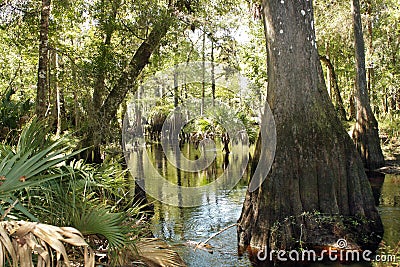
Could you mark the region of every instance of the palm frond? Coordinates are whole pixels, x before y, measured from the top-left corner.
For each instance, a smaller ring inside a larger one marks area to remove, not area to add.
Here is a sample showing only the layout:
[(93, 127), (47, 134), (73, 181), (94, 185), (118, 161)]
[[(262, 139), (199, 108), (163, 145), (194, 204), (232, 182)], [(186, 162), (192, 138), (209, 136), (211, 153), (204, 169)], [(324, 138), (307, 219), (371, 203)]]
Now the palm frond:
[(111, 213), (107, 208), (103, 207), (86, 206), (85, 208), (76, 210), (74, 215), (71, 218), (71, 224), (78, 229), (85, 235), (95, 234), (99, 234), (105, 237), (109, 243), (110, 249), (121, 248), (126, 245), (127, 241), (127, 234), (123, 226), (124, 216), (120, 213)]
[(148, 266), (174, 267), (185, 267), (187, 266), (180, 256), (179, 256), (177, 252), (173, 251), (170, 247), (166, 242), (156, 238), (147, 238), (141, 240), (137, 242), (137, 246), (139, 251), (139, 260), (143, 262)]
[[(58, 267), (62, 261), (66, 266), (72, 266), (66, 250), (65, 244), (83, 248), (84, 260), (84, 266), (93, 267), (95, 263), (94, 253), (85, 241), (81, 233), (76, 229), (69, 227), (58, 227), (51, 225), (32, 222), (20, 221), (2, 221), (0, 224), (0, 266), (15, 266), (28, 267), (38, 266), (48, 267), (53, 266), (54, 261)], [(37, 254), (35, 262), (33, 256)], [(54, 259), (54, 253), (56, 256)]]
[(78, 229), (82, 234), (87, 235), (95, 234), (105, 236), (111, 249), (120, 248), (126, 245), (128, 239), (127, 235), (127, 231), (124, 227), (124, 223), (125, 218), (124, 214), (111, 212), (111, 208), (101, 203), (94, 192), (90, 190), (86, 190), (90, 181), (83, 179), (71, 178), (65, 181), (55, 181), (49, 185), (48, 191), (50, 194), (51, 199), (47, 201), (49, 204), (49, 215), (48, 222), (52, 224), (61, 225), (70, 225)]
[(25, 150), (33, 150), (33, 152), (39, 151), (41, 147), (47, 146), (53, 142), (47, 138), (49, 131), (46, 126), (46, 122), (38, 120), (37, 118), (33, 118), (28, 124), (26, 124), (22, 130), (15, 149), (16, 153), (25, 153)]
[[(61, 177), (66, 174), (62, 172), (59, 166), (69, 158), (81, 152), (83, 150), (68, 153), (67, 138), (63, 137), (55, 141), (47, 139), (47, 132), (44, 128), (44, 123), (34, 119), (30, 124), (26, 125), (19, 138), (18, 144), (14, 148), (6, 144), (0, 144), (0, 201), (5, 202), (17, 191), (30, 187), (36, 186), (49, 180)], [(32, 217), (32, 215), (21, 210), (26, 215)]]

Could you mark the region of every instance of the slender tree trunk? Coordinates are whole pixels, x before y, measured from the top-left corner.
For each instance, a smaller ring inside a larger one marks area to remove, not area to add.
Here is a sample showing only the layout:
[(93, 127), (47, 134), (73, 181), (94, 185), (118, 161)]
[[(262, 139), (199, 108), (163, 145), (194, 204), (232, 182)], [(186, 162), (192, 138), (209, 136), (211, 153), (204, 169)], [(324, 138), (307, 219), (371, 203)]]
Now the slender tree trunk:
[(215, 71), (214, 60), (215, 62), (214, 55), (214, 43), (212, 39), (211, 41), (211, 79), (212, 85), (211, 83), (212, 97), (212, 106), (214, 106), (215, 98), (216, 85), (215, 82)]
[(349, 114), (350, 112), (350, 117), (349, 119), (351, 120), (356, 118), (356, 110), (354, 92), (355, 89), (353, 88), (349, 96), (350, 109)]
[[(174, 95), (174, 108), (177, 108), (179, 104), (179, 93), (178, 76), (178, 71), (175, 67), (174, 76), (174, 89), (173, 87)], [(175, 66), (177, 66), (176, 64)]]
[(396, 95), (396, 88), (391, 86), (390, 89), (390, 94), (389, 101), (390, 111), (392, 112), (396, 111), (396, 101), (397, 103), (396, 98), (397, 98)]
[(338, 85), (336, 73), (333, 65), (329, 59), (325, 56), (320, 56), (320, 60), (326, 65), (329, 71), (330, 83), (332, 84), (332, 88), (334, 92), (336, 105), (339, 113), (339, 117), (344, 120), (346, 120), (346, 111), (345, 111), (343, 102)]
[(205, 27), (203, 28), (202, 45), (202, 83), (202, 91), (201, 106), (201, 110), (200, 114), (203, 115), (204, 111), (205, 92), (206, 85), (205, 80), (205, 57), (206, 59), (205, 52), (205, 48), (206, 38)]
[[(389, 89), (390, 96), (390, 112), (400, 109), (400, 90), (398, 86), (391, 86), (391, 87), (385, 89), (387, 90)], [(400, 46), (400, 38), (399, 34), (397, 34), (397, 38), (393, 38), (388, 35), (388, 43), (391, 48), (391, 65), (396, 67), (397, 63), (397, 56)], [(389, 105), (387, 100), (387, 105)], [(388, 113), (389, 111), (389, 106), (388, 108)], [(397, 24), (395, 27), (396, 28)]]
[(352, 0), (353, 25), (354, 31), (355, 56), (356, 60), (356, 88), (355, 93), (356, 115), (356, 122), (352, 136), (354, 141), (363, 161), (365, 167), (372, 170), (384, 166), (384, 159), (380, 144), (378, 129), (378, 123), (373, 113), (371, 108), (367, 89), (366, 78), (364, 43), (362, 29), (359, 0)]
[(372, 8), (372, 4), (371, 0), (367, 0), (366, 2), (367, 6), (366, 10), (367, 18), (367, 23), (368, 39), (367, 37), (368, 43), (368, 50), (367, 48), (368, 56), (367, 77), (367, 90), (372, 96), (373, 98), (373, 81), (374, 71), (373, 67), (374, 67), (372, 59), (374, 51), (373, 48), (373, 19)]
[(388, 112), (388, 91), (386, 87), (385, 86), (384, 93), (384, 98), (382, 102), (383, 102), (383, 109), (385, 114), (389, 113)]
[[(315, 38), (312, 1), (305, 0), (297, 1), (273, 1), (263, 0), (266, 25), (268, 68), (269, 78), (267, 100), (275, 117), (277, 142), (275, 157), (270, 172), (260, 187), (252, 192), (247, 191), (238, 227), (238, 240), (241, 247), (250, 247), (266, 250), (287, 250), (298, 248), (333, 247), (339, 238), (346, 238), (350, 246), (363, 249), (368, 248), (376, 249), (382, 237), (383, 229), (379, 214), (375, 206), (373, 195), (360, 158), (350, 137), (345, 130), (337, 116), (327, 91), (316, 47)], [(269, 153), (261, 148), (261, 142), (257, 142), (256, 153)], [(354, 222), (358, 223), (357, 228), (352, 227)], [(263, 177), (251, 177), (258, 180)]]
[[(331, 68), (328, 67), (330, 66), (327, 66), (326, 81), (328, 93), (331, 98), (332, 98), (332, 85), (331, 76), (332, 78)], [(329, 42), (326, 42), (325, 45), (325, 50), (326, 55), (325, 57), (328, 61), (329, 59)], [(320, 58), (323, 63), (324, 58), (321, 58), (321, 55)]]
[(60, 90), (58, 81), (59, 77), (58, 78), (59, 68), (59, 58), (57, 52), (54, 50), (52, 50), (51, 55), (52, 64), (52, 69), (53, 69), (51, 77), (53, 78), (49, 88), (53, 88), (51, 93), (52, 111), (52, 121), (55, 123), (51, 123), (55, 126), (56, 130), (56, 136), (59, 136), (61, 133), (61, 101)]
[(46, 115), (49, 104), (48, 97), (49, 88), (48, 85), (48, 65), (49, 61), (48, 50), (49, 50), (48, 43), (49, 19), (50, 14), (51, 0), (42, 0), (41, 16), (40, 25), (39, 55), (38, 72), (38, 77), (36, 97), (36, 116), (43, 119)]

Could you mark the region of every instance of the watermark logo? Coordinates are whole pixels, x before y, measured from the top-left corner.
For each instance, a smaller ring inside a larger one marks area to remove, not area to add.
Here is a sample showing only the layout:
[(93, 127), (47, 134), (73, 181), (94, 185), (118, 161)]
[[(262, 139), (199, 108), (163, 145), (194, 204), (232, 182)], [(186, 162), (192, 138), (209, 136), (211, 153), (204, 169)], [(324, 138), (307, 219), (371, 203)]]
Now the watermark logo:
[(336, 243), (336, 244), (339, 249), (343, 249), (347, 248), (347, 241), (344, 239), (338, 239)]
[(292, 261), (293, 262), (310, 262), (327, 261), (358, 262), (362, 261), (367, 262), (396, 262), (396, 255), (376, 254), (369, 250), (364, 250), (348, 249), (348, 244), (346, 239), (338, 239), (336, 243), (332, 246), (330, 246), (326, 249), (319, 251), (306, 249), (298, 250), (292, 250), (288, 251), (284, 250), (270, 250), (266, 247), (262, 250), (258, 251), (257, 258), (260, 261), (272, 261), (276, 260), (282, 262)]
[[(249, 185), (249, 192), (255, 191), (262, 183), (270, 170), (275, 155), (276, 139), (276, 132), (274, 119), (271, 111), (266, 101), (262, 101), (257, 105), (250, 94), (249, 86), (250, 82), (235, 69), (227, 65), (204, 62), (193, 62), (180, 64), (155, 74), (139, 86), (135, 95), (128, 103), (123, 126), (123, 143), (126, 161), (130, 170), (138, 185), (148, 194), (154, 198), (170, 205), (185, 207), (190, 207), (202, 205), (204, 200), (203, 195), (220, 190), (231, 190), (239, 181), (245, 172), (249, 158), (249, 137), (242, 121), (238, 118), (235, 106), (240, 106), (241, 102), (246, 101), (246, 108), (251, 109), (253, 114), (259, 114), (260, 119), (261, 147), (261, 153), (257, 167)], [(235, 161), (227, 165), (221, 175), (214, 180), (205, 185), (191, 187), (171, 182), (164, 173), (160, 173), (149, 152), (146, 140), (156, 131), (164, 154), (170, 164), (178, 170), (185, 172), (198, 172), (204, 170), (216, 159), (216, 145), (214, 139), (203, 136), (199, 143), (201, 155), (198, 159), (193, 160), (188, 158), (181, 152), (179, 144), (182, 137), (182, 130), (188, 123), (200, 118), (206, 118), (218, 123), (224, 130), (224, 134), (230, 138), (230, 152)], [(201, 90), (206, 86), (229, 92), (230, 97), (224, 99), (220, 97), (213, 98), (201, 96)], [(163, 120), (158, 116), (160, 109), (169, 105), (168, 114)], [(154, 127), (156, 118), (162, 121), (162, 126)], [(193, 90), (191, 96), (183, 97), (189, 90)], [(149, 126), (153, 121), (152, 133), (148, 132)]]

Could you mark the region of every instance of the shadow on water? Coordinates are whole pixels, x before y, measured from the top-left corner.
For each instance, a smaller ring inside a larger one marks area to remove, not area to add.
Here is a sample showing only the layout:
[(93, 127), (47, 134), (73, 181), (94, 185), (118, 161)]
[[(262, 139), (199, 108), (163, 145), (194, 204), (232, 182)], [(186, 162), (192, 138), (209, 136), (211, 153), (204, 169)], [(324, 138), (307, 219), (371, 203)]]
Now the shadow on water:
[[(196, 242), (203, 242), (212, 235), (224, 228), (237, 222), (240, 215), (245, 195), (248, 177), (247, 171), (234, 189), (220, 190), (209, 190), (202, 195), (202, 206), (183, 208), (164, 204), (159, 201), (154, 200), (154, 216), (151, 221), (154, 235), (167, 241), (181, 256), (189, 266), (199, 267), (206, 266), (253, 266), (247, 254), (238, 257), (236, 227), (232, 227), (213, 238), (208, 243), (212, 246), (209, 251), (198, 249), (194, 251), (192, 244)], [(384, 242), (394, 248), (400, 239), (400, 176), (390, 175), (385, 176), (379, 173), (369, 173), (369, 177), (376, 203), (379, 207), (385, 229)], [(147, 148), (152, 164), (163, 177), (176, 184), (190, 187), (203, 185), (209, 183), (222, 174), (229, 164), (238, 164), (235, 153), (218, 153), (215, 159), (206, 170), (195, 172), (189, 172), (180, 170), (170, 164), (164, 154), (160, 145), (154, 144)], [(303, 264), (297, 263), (280, 263), (274, 266), (350, 266), (354, 267), (371, 266), (367, 263), (354, 263), (344, 265), (338, 262)], [(183, 144), (181, 150), (186, 158), (193, 160), (200, 158), (200, 151), (187, 144)], [(217, 145), (216, 150), (223, 151), (216, 141)], [(160, 189), (159, 196), (162, 199), (163, 193)], [(181, 193), (177, 192), (178, 198)], [(177, 164), (181, 167), (179, 160)]]

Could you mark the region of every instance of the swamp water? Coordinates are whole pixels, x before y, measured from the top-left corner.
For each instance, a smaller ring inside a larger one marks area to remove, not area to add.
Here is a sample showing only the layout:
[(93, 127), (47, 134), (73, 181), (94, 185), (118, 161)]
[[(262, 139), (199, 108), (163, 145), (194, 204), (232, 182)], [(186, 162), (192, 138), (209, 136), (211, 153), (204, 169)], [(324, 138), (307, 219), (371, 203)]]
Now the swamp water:
[[(220, 266), (253, 266), (246, 254), (238, 257), (236, 227), (232, 227), (216, 236), (209, 241), (213, 254), (201, 249), (194, 251), (193, 247), (188, 246), (186, 242), (203, 242), (222, 229), (237, 222), (240, 215), (245, 194), (248, 177), (246, 170), (244, 175), (233, 189), (209, 188), (193, 198), (200, 198), (201, 206), (184, 208), (168, 205), (156, 200), (150, 199), (154, 204), (155, 215), (152, 220), (152, 229), (155, 236), (168, 242), (179, 254), (189, 266), (197, 267)], [(217, 156), (211, 165), (203, 171), (193, 172), (178, 171), (168, 160), (163, 151), (161, 145), (152, 145), (145, 150), (151, 162), (147, 162), (140, 159), (143, 163), (137, 168), (141, 170), (154, 167), (163, 176), (174, 184), (186, 186), (200, 186), (205, 185), (213, 181), (225, 171), (228, 164), (241, 165), (240, 159), (236, 157), (234, 151), (230, 154), (221, 153), (221, 148), (216, 145)], [(394, 248), (400, 240), (400, 176), (392, 175), (373, 175), (370, 180), (383, 222), (385, 231), (384, 242)], [(194, 149), (192, 145), (184, 144), (181, 149), (183, 153), (188, 159), (195, 160), (200, 157), (199, 149)], [(336, 262), (331, 264), (315, 263), (307, 266), (350, 266), (354, 267), (371, 265), (360, 263), (345, 265)], [(158, 187), (159, 193), (156, 199), (163, 199), (163, 193)], [(285, 264), (281, 266), (300, 266), (297, 262), (290, 265)], [(152, 185), (146, 179), (146, 189)], [(179, 192), (174, 196), (179, 199)]]

